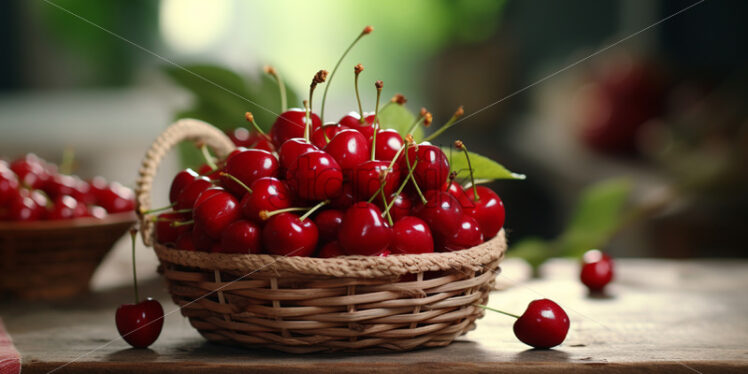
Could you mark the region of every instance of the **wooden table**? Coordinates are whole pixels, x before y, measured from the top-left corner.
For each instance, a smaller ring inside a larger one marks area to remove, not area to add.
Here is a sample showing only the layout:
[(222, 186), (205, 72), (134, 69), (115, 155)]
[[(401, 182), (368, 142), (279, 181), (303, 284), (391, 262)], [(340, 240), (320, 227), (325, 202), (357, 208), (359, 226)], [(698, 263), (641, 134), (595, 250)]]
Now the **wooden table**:
[(270, 351), (240, 349), (205, 342), (178, 312), (166, 293), (161, 280), (152, 279), (141, 284), (142, 292), (160, 298), (168, 314), (162, 336), (149, 350), (133, 350), (118, 336), (114, 322), (114, 312), (118, 304), (131, 301), (131, 289), (126, 287), (96, 293), (71, 301), (52, 303), (3, 302), (0, 306), (0, 313), (22, 357), (23, 373), (58, 372), (173, 372), (182, 374), (196, 372), (362, 372), (435, 373), (457, 371), (496, 372), (594, 372), (604, 369), (611, 371), (650, 371), (710, 373), (748, 372), (748, 260), (723, 260), (675, 261), (630, 259), (617, 262), (617, 278), (607, 297), (590, 297), (577, 279), (577, 264), (557, 259), (543, 267), (543, 279), (527, 280), (528, 268), (520, 261), (506, 261), (498, 282), (509, 288), (492, 293), (490, 306), (521, 314), (529, 300), (545, 297), (558, 301), (571, 317), (571, 328), (565, 343), (553, 350), (530, 350), (513, 336), (511, 318), (491, 313), (478, 323), (478, 328), (447, 347), (403, 353), (378, 352), (301, 355), (290, 355)]

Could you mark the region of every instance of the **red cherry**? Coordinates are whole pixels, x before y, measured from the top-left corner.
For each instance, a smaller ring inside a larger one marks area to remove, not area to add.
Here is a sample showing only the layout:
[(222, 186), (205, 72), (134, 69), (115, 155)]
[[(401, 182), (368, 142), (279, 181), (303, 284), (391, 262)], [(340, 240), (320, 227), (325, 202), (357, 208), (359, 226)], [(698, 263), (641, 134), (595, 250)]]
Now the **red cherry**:
[[(286, 140), (293, 138), (300, 138), (304, 136), (306, 111), (304, 109), (296, 108), (292, 108), (285, 112), (284, 112), (277, 118), (272, 127), (269, 134), (273, 144), (278, 149)], [(312, 132), (321, 126), (321, 119), (315, 114), (311, 112)]]
[[(192, 208), (193, 210), (200, 204), (204, 201), (217, 194), (222, 192), (226, 192), (225, 188), (214, 186), (208, 188), (199, 194), (197, 199), (195, 201)], [(189, 218), (191, 214), (187, 213), (185, 218)]]
[(393, 227), (394, 238), (393, 243), (390, 248), (393, 254), (409, 254), (430, 253), (434, 251), (434, 244), (430, 228), (424, 221), (416, 217), (410, 216), (406, 216), (395, 223)]
[(177, 238), (176, 243), (176, 248), (181, 250), (192, 251), (196, 251), (197, 249), (193, 241), (193, 235), (191, 231), (187, 231), (182, 234)]
[(166, 212), (168, 213), (163, 213), (157, 216), (157, 220), (155, 224), (155, 233), (156, 241), (161, 244), (175, 244), (180, 236), (188, 231), (189, 231), (189, 226), (175, 226), (171, 223), (182, 221), (184, 218), (183, 214), (172, 212)]
[(191, 237), (192, 245), (196, 250), (201, 251), (208, 252), (213, 246), (216, 241), (206, 233), (205, 229), (200, 225), (196, 224), (192, 226)]
[(43, 160), (33, 154), (29, 154), (12, 162), (9, 167), (16, 175), (19, 181), (24, 185), (34, 189), (38, 189), (44, 186), (44, 185), (50, 177), (50, 175)]
[(341, 192), (338, 196), (331, 199), (330, 203), (330, 207), (337, 209), (345, 210), (352, 205), (356, 201), (352, 183), (350, 182), (344, 182), (342, 186)]
[(267, 136), (253, 131), (250, 135), (249, 140), (250, 144), (250, 148), (256, 149), (265, 150), (269, 152), (275, 152), (276, 148)]
[(193, 181), (186, 184), (177, 197), (174, 209), (176, 210), (193, 209), (193, 208), (198, 197), (206, 190), (214, 186), (208, 177), (200, 176), (195, 178)]
[[(387, 200), (387, 204), (392, 204), (389, 212), (394, 223), (398, 221), (404, 217), (411, 215), (413, 207), (413, 203), (411, 198), (405, 193), (398, 194), (393, 194), (389, 196)], [(383, 199), (379, 198), (380, 199), (375, 198), (374, 201), (379, 208), (383, 211), (385, 210)], [(392, 202), (394, 198), (394, 203)]]
[(342, 222), (344, 215), (342, 211), (334, 209), (330, 209), (318, 212), (313, 220), (319, 231), (319, 241), (322, 243), (326, 243), (337, 239), (338, 230)]
[(21, 190), (19, 194), (13, 196), (7, 204), (7, 210), (4, 216), (4, 220), (17, 221), (36, 221), (44, 218), (44, 211), (30, 195), (30, 193)]
[(459, 202), (453, 196), (446, 192), (437, 190), (430, 190), (423, 193), (427, 201), (426, 205), (419, 201), (414, 210), (416, 216), (427, 222), (432, 230), (432, 234), (437, 242), (441, 242), (452, 235), (459, 229), (462, 222), (463, 210)]
[(306, 152), (297, 158), (291, 167), (287, 172), (287, 179), (290, 187), (301, 199), (308, 200), (318, 201), (330, 199), (336, 197), (341, 193), (343, 177), (340, 167), (333, 157), (323, 151), (316, 150)]
[[(421, 144), (414, 147), (409, 147), (406, 153), (411, 167), (418, 159), (418, 163), (415, 168), (413, 174), (418, 185), (422, 191), (440, 189), (445, 183), (449, 174), (449, 163), (447, 157), (441, 149), (435, 146), (426, 144)], [(408, 170), (405, 155), (401, 155), (398, 161), (402, 170)]]
[[(391, 163), (387, 161), (369, 160), (358, 165), (354, 168), (352, 178), (353, 186), (356, 196), (362, 200), (366, 200), (378, 192), (382, 183), (382, 176), (388, 168)], [(389, 196), (398, 188), (400, 181), (400, 168), (394, 163), (392, 170), (386, 174), (384, 190), (384, 195)]]
[(250, 187), (252, 193), (245, 194), (240, 203), (242, 213), (244, 217), (255, 222), (263, 222), (259, 215), (262, 210), (272, 211), (291, 207), (293, 203), (291, 194), (286, 185), (278, 179), (270, 177), (265, 177), (256, 180)]
[(331, 140), (339, 133), (344, 130), (350, 129), (349, 127), (338, 124), (328, 124), (321, 127), (315, 130), (311, 135), (311, 143), (320, 149), (324, 148), (328, 144), (329, 140)]
[(343, 220), (339, 228), (338, 235), (338, 239), (340, 244), (346, 253), (350, 255), (377, 255), (390, 246), (393, 236), (392, 229), (388, 227), (381, 215), (380, 210), (373, 204), (361, 201), (355, 204), (346, 210)]
[(261, 231), (258, 225), (252, 222), (244, 220), (239, 220), (230, 224), (223, 232), (221, 238), (220, 252), (227, 253), (249, 253), (256, 254), (262, 252), (261, 241)]
[(513, 328), (515, 334), (520, 341), (535, 348), (546, 349), (559, 345), (563, 342), (567, 334), (570, 324), (568, 317), (564, 310), (556, 303), (548, 299), (539, 299), (531, 302), (526, 310), (515, 322)]
[(132, 346), (136, 348), (145, 348), (152, 344), (159, 336), (163, 326), (163, 321), (164, 313), (161, 305), (158, 301), (148, 298), (136, 304), (126, 304), (122, 305), (117, 309), (115, 317), (117, 329), (124, 340)]
[(266, 222), (262, 234), (262, 240), (263, 246), (270, 254), (286, 256), (309, 256), (313, 254), (317, 245), (318, 239), (318, 231), (316, 225), (309, 219), (301, 220), (299, 216), (291, 213), (280, 213), (270, 217)]
[(461, 219), (459, 227), (453, 234), (443, 238), (440, 242), (440, 251), (456, 251), (472, 247), (483, 243), (484, 238), (481, 230), (476, 220), (472, 217), (465, 215)]
[(294, 163), (301, 155), (309, 151), (318, 150), (318, 148), (310, 143), (304, 138), (292, 138), (283, 143), (279, 150), (279, 161), (281, 167), (284, 172), (292, 167)]
[(346, 115), (340, 119), (339, 124), (350, 128), (358, 131), (362, 133), (366, 139), (370, 139), (374, 132), (373, 124), (376, 116), (372, 113), (364, 113), (364, 123), (361, 123), (360, 118), (362, 117), (356, 112), (351, 112)]
[[(257, 149), (249, 149), (240, 152), (228, 158), (224, 168), (224, 172), (236, 178), (248, 186), (258, 179), (264, 177), (276, 177), (278, 172), (279, 164), (277, 159), (270, 152)], [(245, 188), (227, 176), (221, 176), (221, 182), (224, 187), (236, 196), (241, 197), (247, 192)]]
[(474, 198), (472, 189), (467, 189), (465, 193), (467, 197), (467, 201), (463, 203), (463, 207), (466, 214), (476, 219), (485, 239), (489, 239), (494, 237), (502, 227), (505, 221), (505, 209), (502, 201), (496, 193), (487, 187), (481, 186), (476, 187), (478, 196), (478, 200), (474, 202)]
[(227, 130), (226, 133), (228, 136), (237, 147), (242, 147), (251, 148), (253, 144), (251, 143), (250, 138), (250, 132), (247, 128), (241, 127), (237, 127), (231, 130)]
[(169, 196), (169, 201), (174, 204), (177, 200), (177, 198), (181, 192), (187, 185), (195, 180), (199, 177), (199, 174), (192, 169), (188, 168), (179, 172), (173, 179), (170, 189)]
[(331, 258), (345, 255), (345, 253), (337, 240), (334, 240), (324, 245), (321, 249), (317, 255), (317, 257), (324, 258)]
[(87, 207), (88, 212), (87, 212), (86, 216), (89, 217), (101, 219), (105, 218), (107, 216), (107, 212), (103, 207), (97, 206), (92, 205)]
[(222, 231), (229, 225), (240, 218), (239, 203), (235, 197), (229, 193), (224, 191), (220, 191), (215, 193), (195, 206), (193, 214), (196, 226), (200, 226), (208, 236), (214, 239), (220, 239)]
[(446, 190), (460, 202), (463, 207), (463, 209), (467, 209), (473, 206), (472, 201), (468, 196), (467, 193), (461, 185), (454, 181), (453, 181), (447, 186)]
[(370, 157), (370, 150), (369, 143), (366, 139), (360, 132), (353, 130), (343, 130), (336, 135), (324, 149), (324, 151), (331, 155), (337, 162), (340, 166), (346, 179), (350, 179), (354, 168), (358, 165), (367, 161)]
[[(395, 130), (389, 129), (378, 130), (377, 134), (375, 156), (377, 160), (389, 161), (393, 160), (398, 151), (401, 149), (404, 143), (401, 135)], [(368, 141), (372, 141), (370, 137)]]
[(69, 195), (62, 195), (55, 198), (53, 205), (46, 218), (50, 220), (60, 220), (77, 218), (86, 216), (88, 214), (88, 210), (85, 205)]
[(599, 292), (603, 290), (606, 285), (612, 281), (614, 274), (614, 268), (612, 259), (607, 255), (597, 250), (588, 250), (583, 256), (583, 263), (580, 275), (581, 282), (586, 285), (591, 292)]
[(104, 208), (110, 213), (117, 213), (130, 211), (134, 210), (135, 202), (135, 196), (132, 190), (119, 184), (120, 183), (113, 182), (108, 187), (101, 191), (97, 199), (98, 204)]
[(5, 205), (13, 196), (17, 195), (20, 185), (18, 180), (15, 174), (9, 169), (4, 168), (0, 168), (0, 206)]

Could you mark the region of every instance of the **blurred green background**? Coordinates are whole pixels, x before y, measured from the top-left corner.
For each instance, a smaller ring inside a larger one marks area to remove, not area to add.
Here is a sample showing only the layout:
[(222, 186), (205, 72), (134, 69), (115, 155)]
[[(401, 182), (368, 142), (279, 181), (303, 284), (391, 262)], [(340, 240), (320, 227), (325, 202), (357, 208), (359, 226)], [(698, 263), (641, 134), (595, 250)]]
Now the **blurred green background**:
[[(80, 175), (100, 174), (132, 184), (140, 157), (152, 139), (178, 115), (200, 116), (222, 127), (244, 126), (243, 113), (252, 110), (264, 128), (271, 124), (275, 115), (184, 72), (184, 66), (275, 112), (280, 110), (274, 82), (262, 74), (262, 65), (271, 64), (282, 74), (291, 90), (304, 95), (314, 73), (321, 68), (331, 70), (341, 53), (366, 24), (376, 28), (348, 56), (330, 87), (326, 117), (331, 121), (356, 108), (351, 70), (359, 62), (366, 66), (360, 80), (365, 110), (374, 110), (374, 80), (385, 81), (384, 97), (405, 93), (411, 111), (427, 106), (440, 125), (462, 104), (469, 118), (437, 140), (446, 146), (459, 137), (473, 150), (529, 176), (526, 181), (498, 181), (491, 184), (504, 200), (514, 252), (537, 262), (549, 254), (573, 255), (597, 245), (617, 256), (744, 256), (748, 233), (748, 120), (746, 102), (748, 86), (748, 26), (743, 19), (748, 7), (745, 1), (707, 1), (638, 34), (643, 29), (697, 2), (682, 0), (571, 0), (353, 1), (117, 0), (101, 2), (81, 0), (7, 1), (0, 4), (0, 44), (5, 56), (0, 61), (0, 157), (10, 158), (32, 151), (55, 162), (67, 145), (77, 149)], [(164, 191), (179, 164), (174, 157), (165, 165), (158, 184)]]

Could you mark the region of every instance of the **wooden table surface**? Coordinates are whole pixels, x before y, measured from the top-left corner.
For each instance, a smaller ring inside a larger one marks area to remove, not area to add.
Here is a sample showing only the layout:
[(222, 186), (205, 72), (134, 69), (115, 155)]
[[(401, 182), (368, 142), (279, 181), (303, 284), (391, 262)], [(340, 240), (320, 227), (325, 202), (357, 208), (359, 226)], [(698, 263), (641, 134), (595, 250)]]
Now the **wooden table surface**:
[(54, 372), (170, 372), (181, 373), (204, 372), (420, 372), (480, 371), (533, 372), (638, 371), (715, 373), (748, 372), (748, 260), (715, 260), (677, 261), (628, 259), (617, 261), (617, 278), (606, 297), (590, 297), (577, 279), (577, 265), (570, 261), (554, 260), (543, 268), (543, 278), (527, 280), (528, 268), (520, 261), (506, 261), (497, 281), (507, 288), (492, 293), (489, 306), (520, 314), (531, 300), (546, 297), (558, 302), (570, 316), (571, 328), (565, 342), (554, 350), (532, 350), (517, 340), (512, 333), (513, 319), (492, 312), (478, 322), (478, 327), (449, 346), (403, 353), (380, 352), (292, 355), (263, 350), (249, 350), (207, 343), (180, 314), (169, 298), (160, 279), (151, 279), (141, 283), (141, 293), (160, 298), (167, 314), (164, 329), (158, 341), (147, 350), (132, 349), (118, 336), (114, 322), (114, 311), (118, 305), (132, 300), (130, 286), (97, 292), (71, 301), (51, 303), (4, 302), (0, 304), (0, 314), (22, 358), (23, 373)]

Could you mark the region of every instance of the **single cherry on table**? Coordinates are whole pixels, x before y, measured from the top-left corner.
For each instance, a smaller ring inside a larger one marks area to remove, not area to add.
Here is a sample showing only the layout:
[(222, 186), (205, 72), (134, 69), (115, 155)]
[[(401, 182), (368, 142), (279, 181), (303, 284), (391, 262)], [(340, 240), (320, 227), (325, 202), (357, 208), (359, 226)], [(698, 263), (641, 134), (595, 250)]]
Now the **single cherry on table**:
[(539, 299), (531, 302), (528, 306), (524, 313), (520, 316), (482, 305), (479, 306), (484, 309), (496, 312), (512, 317), (517, 318), (513, 326), (513, 330), (517, 338), (524, 343), (538, 349), (548, 349), (561, 344), (565, 339), (570, 326), (569, 318), (565, 311), (557, 304), (551, 300), (547, 299)]
[(585, 284), (591, 292), (599, 292), (603, 291), (606, 285), (612, 281), (614, 274), (613, 260), (607, 255), (598, 250), (588, 250), (583, 256), (583, 262), (580, 274), (580, 278), (583, 284)]

